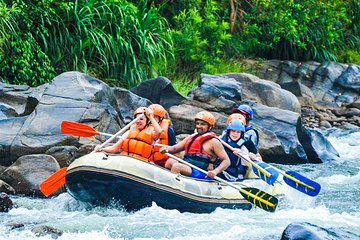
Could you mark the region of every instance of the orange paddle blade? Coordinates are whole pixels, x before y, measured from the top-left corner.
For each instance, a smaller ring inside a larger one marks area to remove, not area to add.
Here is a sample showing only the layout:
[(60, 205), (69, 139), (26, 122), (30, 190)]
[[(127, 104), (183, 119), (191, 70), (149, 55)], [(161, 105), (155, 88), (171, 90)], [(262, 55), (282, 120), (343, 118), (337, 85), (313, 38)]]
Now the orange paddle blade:
[(67, 167), (65, 167), (60, 169), (43, 181), (39, 186), (40, 191), (47, 197), (57, 190), (59, 188), (65, 184), (66, 180), (65, 176), (66, 176)]
[(75, 122), (65, 121), (64, 120), (61, 124), (61, 132), (65, 134), (69, 134), (74, 136), (85, 137), (91, 137), (97, 135), (101, 134), (100, 133), (92, 127), (87, 125)]

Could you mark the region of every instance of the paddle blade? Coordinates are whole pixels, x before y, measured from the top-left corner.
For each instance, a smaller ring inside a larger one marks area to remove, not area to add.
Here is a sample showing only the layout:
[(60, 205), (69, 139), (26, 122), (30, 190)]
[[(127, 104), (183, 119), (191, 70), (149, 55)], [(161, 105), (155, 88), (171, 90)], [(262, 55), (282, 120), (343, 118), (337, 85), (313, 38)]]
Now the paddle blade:
[(276, 208), (278, 203), (278, 199), (275, 197), (261, 190), (255, 188), (251, 188), (250, 187), (246, 188), (242, 188), (240, 189), (240, 193), (244, 198), (250, 202), (266, 211), (270, 212), (274, 212)]
[(290, 186), (298, 190), (299, 191), (304, 193), (310, 196), (315, 196), (319, 194), (321, 188), (320, 184), (314, 181), (309, 179), (302, 175), (294, 171), (289, 170), (285, 172), (283, 180)]
[[(253, 162), (257, 164), (259, 166), (253, 165), (252, 164), (252, 169), (255, 174), (270, 185), (273, 185), (274, 183), (277, 179), (279, 175), (279, 172), (267, 163), (255, 160)], [(262, 170), (266, 170), (270, 175), (271, 176), (267, 176)]]
[(58, 189), (65, 184), (66, 178), (65, 179), (67, 168), (65, 167), (57, 171), (42, 182), (39, 186), (40, 191), (47, 197), (53, 193)]
[(99, 134), (100, 133), (90, 126), (83, 124), (75, 122), (65, 121), (64, 120), (61, 124), (61, 132), (65, 134), (69, 134), (74, 136), (85, 137), (91, 137)]

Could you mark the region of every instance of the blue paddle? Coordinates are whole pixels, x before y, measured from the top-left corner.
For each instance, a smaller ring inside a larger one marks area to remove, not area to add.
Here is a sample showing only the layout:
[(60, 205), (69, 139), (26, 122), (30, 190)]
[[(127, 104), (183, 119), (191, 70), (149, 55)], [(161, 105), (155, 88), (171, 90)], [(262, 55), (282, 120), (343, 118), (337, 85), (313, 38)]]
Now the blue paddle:
[[(285, 172), (279, 169), (264, 162), (259, 161), (255, 160), (253, 161), (238, 154), (238, 156), (252, 164), (252, 168), (255, 174), (259, 177), (266, 182), (271, 185), (275, 182), (278, 177), (279, 173), (283, 175), (283, 178), (286, 184), (301, 192), (310, 196), (315, 196), (319, 194), (321, 188), (320, 184), (294, 171), (290, 170)], [(230, 149), (232, 151), (236, 150), (225, 142), (220, 139), (223, 145)]]

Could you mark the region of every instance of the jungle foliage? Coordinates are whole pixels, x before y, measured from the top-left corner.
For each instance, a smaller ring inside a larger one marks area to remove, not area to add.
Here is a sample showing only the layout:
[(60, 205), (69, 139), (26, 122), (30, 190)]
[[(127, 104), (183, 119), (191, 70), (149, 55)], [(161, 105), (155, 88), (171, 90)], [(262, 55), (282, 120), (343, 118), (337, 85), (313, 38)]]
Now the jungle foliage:
[(159, 75), (190, 82), (198, 77), (199, 73), (215, 73), (232, 68), (236, 71), (240, 69), (237, 59), (246, 58), (254, 58), (305, 61), (336, 61), (360, 63), (360, 39), (359, 35), (360, 13), (360, 0), (321, 0), (317, 1), (303, 0), (230, 0), (188, 0), (180, 1), (158, 0), (105, 0), (101, 1), (91, 0), (0, 0), (0, 77), (10, 83), (36, 86), (49, 81), (56, 75), (66, 71), (82, 71), (101, 79), (114, 86), (131, 87), (146, 79)]

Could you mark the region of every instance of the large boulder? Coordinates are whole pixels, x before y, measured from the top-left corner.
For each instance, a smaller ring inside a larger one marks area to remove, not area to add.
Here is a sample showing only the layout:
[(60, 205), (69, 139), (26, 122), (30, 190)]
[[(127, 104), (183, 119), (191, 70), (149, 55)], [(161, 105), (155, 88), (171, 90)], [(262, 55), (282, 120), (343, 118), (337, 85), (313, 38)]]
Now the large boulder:
[(50, 148), (57, 145), (70, 145), (79, 146), (78, 138), (72, 136), (61, 134), (60, 127), (62, 121), (67, 120), (77, 122), (84, 122), (95, 125), (100, 131), (111, 132), (117, 132), (123, 124), (116, 100), (111, 88), (106, 84), (101, 81), (83, 73), (75, 72), (66, 72), (56, 77), (44, 90), (39, 102), (33, 111), (27, 116), (21, 119), (17, 118), (6, 119), (8, 121), (0, 121), (0, 129), (4, 129), (5, 140), (3, 138), (1, 143), (0, 155), (7, 164), (12, 162), (19, 157), (24, 155), (38, 153), (43, 153)]
[(0, 177), (0, 179), (4, 181), (10, 185), (14, 189), (17, 194), (22, 194), (30, 196), (43, 196), (39, 189), (39, 185), (49, 176), (61, 168), (56, 160), (56, 159), (51, 156), (43, 154), (34, 154), (20, 157), (16, 162), (6, 169)]
[(172, 106), (180, 104), (180, 102), (186, 98), (184, 97), (175, 90), (170, 80), (165, 77), (159, 77), (152, 79), (148, 80), (141, 83), (137, 86), (131, 89), (130, 91), (140, 96), (149, 100), (153, 103), (161, 104), (163, 106), (167, 109)]

